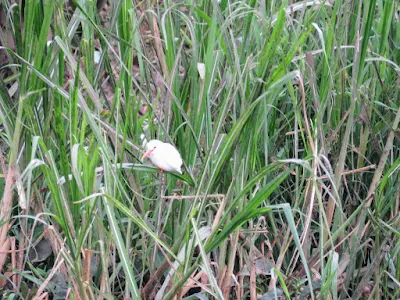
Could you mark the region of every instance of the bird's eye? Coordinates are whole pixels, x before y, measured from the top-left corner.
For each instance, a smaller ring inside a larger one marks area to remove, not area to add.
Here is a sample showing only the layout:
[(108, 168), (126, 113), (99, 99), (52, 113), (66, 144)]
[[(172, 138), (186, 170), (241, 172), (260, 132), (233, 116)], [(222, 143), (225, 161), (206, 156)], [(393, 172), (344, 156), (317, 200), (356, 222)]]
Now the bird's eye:
[(154, 146), (153, 150), (156, 149), (156, 146)]

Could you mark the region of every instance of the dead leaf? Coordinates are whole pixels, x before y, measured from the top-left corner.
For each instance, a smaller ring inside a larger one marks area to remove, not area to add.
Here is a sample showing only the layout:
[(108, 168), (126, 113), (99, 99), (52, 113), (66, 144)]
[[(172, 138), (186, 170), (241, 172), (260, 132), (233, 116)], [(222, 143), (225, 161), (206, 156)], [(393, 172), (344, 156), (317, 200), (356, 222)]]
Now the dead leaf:
[(35, 263), (45, 261), (53, 252), (52, 250), (50, 241), (47, 239), (43, 239), (37, 243), (34, 247), (30, 248), (28, 255), (28, 257), (31, 263)]

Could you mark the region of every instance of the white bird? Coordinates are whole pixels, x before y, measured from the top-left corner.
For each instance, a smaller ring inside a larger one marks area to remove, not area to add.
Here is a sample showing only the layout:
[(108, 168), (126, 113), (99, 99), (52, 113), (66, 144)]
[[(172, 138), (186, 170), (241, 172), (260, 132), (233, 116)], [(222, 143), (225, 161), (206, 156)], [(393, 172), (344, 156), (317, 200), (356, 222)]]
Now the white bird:
[(146, 150), (143, 156), (142, 160), (147, 157), (148, 157), (154, 165), (162, 171), (167, 171), (169, 172), (174, 171), (179, 172), (181, 175), (182, 173), (181, 167), (183, 163), (181, 156), (177, 149), (173, 145), (157, 140), (150, 140), (146, 145)]

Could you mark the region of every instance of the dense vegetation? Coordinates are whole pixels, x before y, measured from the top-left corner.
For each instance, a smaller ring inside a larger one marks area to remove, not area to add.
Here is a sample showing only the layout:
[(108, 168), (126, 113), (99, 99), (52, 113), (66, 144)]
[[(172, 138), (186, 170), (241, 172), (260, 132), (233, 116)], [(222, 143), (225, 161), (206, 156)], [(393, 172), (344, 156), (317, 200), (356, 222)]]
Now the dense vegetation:
[[(2, 199), (0, 215), (0, 283), (2, 299), (104, 299), (207, 299), (295, 299), (395, 299), (400, 297), (400, 132), (400, 12), (398, 0), (317, 1), (191, 1), (90, 1), (78, 0), (73, 3), (51, 0), (1, 0), (0, 96)], [(183, 155), (184, 175), (163, 173), (142, 159), (144, 141), (153, 138), (173, 143)]]

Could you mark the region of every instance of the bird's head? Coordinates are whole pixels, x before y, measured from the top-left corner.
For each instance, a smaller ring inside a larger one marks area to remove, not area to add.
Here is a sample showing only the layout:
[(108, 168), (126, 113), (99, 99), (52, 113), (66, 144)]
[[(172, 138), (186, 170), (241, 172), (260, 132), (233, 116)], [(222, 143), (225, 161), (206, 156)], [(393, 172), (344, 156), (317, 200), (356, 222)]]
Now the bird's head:
[(145, 147), (146, 149), (144, 154), (142, 158), (142, 160), (147, 157), (151, 156), (154, 151), (164, 143), (158, 140), (150, 140), (146, 145)]

